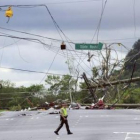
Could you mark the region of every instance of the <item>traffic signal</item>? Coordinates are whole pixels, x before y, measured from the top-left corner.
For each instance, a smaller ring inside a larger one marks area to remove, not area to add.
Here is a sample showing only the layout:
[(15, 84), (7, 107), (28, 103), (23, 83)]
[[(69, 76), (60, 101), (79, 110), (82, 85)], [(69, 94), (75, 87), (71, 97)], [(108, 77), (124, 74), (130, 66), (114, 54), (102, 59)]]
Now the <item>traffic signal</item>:
[(67, 49), (66, 48), (66, 46), (63, 41), (61, 45), (61, 50)]

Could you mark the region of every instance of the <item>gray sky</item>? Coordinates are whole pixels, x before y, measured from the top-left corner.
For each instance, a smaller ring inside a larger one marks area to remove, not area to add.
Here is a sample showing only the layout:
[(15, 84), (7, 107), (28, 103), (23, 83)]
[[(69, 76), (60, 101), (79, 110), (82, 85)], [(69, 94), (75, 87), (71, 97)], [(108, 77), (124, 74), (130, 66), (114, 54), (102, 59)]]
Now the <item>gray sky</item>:
[[(64, 51), (60, 50), (60, 46), (61, 42), (51, 41), (53, 40), (44, 39), (10, 31), (0, 29), (0, 33), (5, 33), (16, 36), (21, 37), (40, 39), (41, 41), (52, 46), (47, 46), (46, 47), (38, 43), (30, 42), (29, 41), (0, 37), (0, 67), (10, 67), (31, 70), (38, 71), (47, 72), (54, 58), (55, 59), (49, 71), (51, 73), (65, 74), (69, 74), (68, 66), (66, 65), (67, 57), (67, 52), (70, 58), (75, 58), (74, 63), (75, 68), (80, 70), (81, 75), (85, 70), (90, 77), (91, 73), (91, 67), (96, 65), (100, 65), (100, 61), (98, 57), (94, 57), (92, 62), (90, 65), (87, 61), (87, 56), (86, 58), (87, 51), (83, 51), (81, 56), (81, 51), (74, 52), (68, 51)], [(66, 35), (72, 42), (87, 43), (91, 43), (94, 34), (100, 19), (102, 8), (102, 4), (106, 2), (104, 0), (93, 1), (89, 0), (29, 0), (20, 1), (18, 0), (10, 0), (10, 2), (5, 0), (1, 0), (0, 6), (5, 5), (27, 5), (46, 4), (55, 20), (60, 27)], [(130, 49), (131, 49), (134, 42), (138, 39), (140, 35), (139, 31), (140, 27), (140, 8), (139, 10), (140, 0), (135, 0), (135, 6), (134, 4), (134, 0), (107, 0), (106, 6), (104, 12), (101, 23), (99, 35), (99, 42), (107, 43), (120, 42), (122, 43)], [(27, 8), (21, 8), (13, 7), (14, 16), (10, 20), (7, 25), (7, 19), (4, 12), (0, 11), (0, 27), (22, 31), (57, 39), (62, 40), (55, 27), (45, 7)], [(44, 74), (29, 73), (17, 71), (8, 70), (0, 68), (0, 78), (3, 80), (9, 80), (13, 82), (18, 86), (25, 85), (23, 86), (28, 86), (32, 84), (39, 84), (41, 80), (44, 76)], [(127, 52), (127, 50), (122, 47), (114, 46), (112, 47), (117, 50), (120, 59), (124, 58)], [(67, 49), (74, 50), (74, 44), (71, 44), (71, 47), (67, 42)], [(97, 34), (92, 42), (93, 43), (97, 43)], [(97, 55), (97, 51), (92, 51), (92, 53)], [(56, 52), (59, 50), (59, 52), (56, 56)], [(4, 7), (3, 10), (7, 9), (7, 7)], [(53, 45), (57, 47), (52, 48)], [(66, 39), (63, 37), (64, 41)]]

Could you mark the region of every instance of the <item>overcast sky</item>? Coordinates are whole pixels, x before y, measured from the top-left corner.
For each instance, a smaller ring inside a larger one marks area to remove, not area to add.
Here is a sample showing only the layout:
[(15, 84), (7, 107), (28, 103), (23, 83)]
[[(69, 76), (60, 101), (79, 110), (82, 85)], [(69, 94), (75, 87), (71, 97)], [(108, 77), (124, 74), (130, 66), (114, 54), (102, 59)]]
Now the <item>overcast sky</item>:
[[(4, 30), (0, 28), (0, 35), (4, 33), (19, 37), (31, 38), (38, 39), (44, 43), (48, 44), (48, 46), (44, 46), (38, 42), (31, 42), (24, 40), (15, 39), (3, 37), (0, 37), (0, 66), (2, 67), (22, 69), (37, 71), (46, 72), (57, 74), (69, 74), (68, 67), (66, 63), (68, 54), (70, 58), (75, 58), (74, 62), (70, 64), (75, 65), (75, 68), (79, 70), (81, 75), (85, 71), (89, 77), (91, 74), (91, 67), (96, 65), (100, 65), (99, 57), (94, 56), (91, 64), (87, 62), (87, 51), (77, 51), (76, 53), (68, 50), (74, 50), (74, 44), (70, 44), (66, 43), (68, 51), (61, 51), (60, 48), (61, 41), (57, 42), (52, 40), (46, 39), (41, 38), (19, 33)], [(29, 0), (20, 1), (18, 0), (1, 0), (0, 6), (7, 5), (29, 5), (46, 4), (48, 7), (53, 17), (59, 26), (65, 34), (72, 42), (77, 43), (91, 43), (94, 34), (99, 22), (101, 16), (101, 12), (104, 4), (105, 4), (105, 0)], [(120, 42), (126, 46), (127, 48), (131, 49), (135, 41), (137, 41), (140, 35), (139, 28), (140, 30), (140, 8), (139, 10), (140, 0), (107, 0), (106, 6), (103, 15), (101, 22), (100, 30), (98, 40), (100, 42), (107, 43)], [(4, 11), (8, 8), (3, 6), (0, 12), (0, 27), (27, 32), (61, 40), (67, 40), (61, 33), (61, 37), (55, 27), (49, 14), (45, 7), (40, 7), (30, 8), (12, 7), (14, 14), (8, 24)], [(32, 84), (39, 84), (44, 76), (44, 74), (31, 73), (16, 71), (5, 69), (0, 68), (0, 80), (9, 80), (14, 83), (18, 86), (24, 85), (25, 86), (29, 86)], [(119, 59), (123, 59), (128, 51), (122, 47), (116, 46), (112, 46), (118, 53)], [(92, 42), (93, 43), (97, 43), (97, 34)], [(98, 53), (92, 50), (91, 54), (96, 54)]]

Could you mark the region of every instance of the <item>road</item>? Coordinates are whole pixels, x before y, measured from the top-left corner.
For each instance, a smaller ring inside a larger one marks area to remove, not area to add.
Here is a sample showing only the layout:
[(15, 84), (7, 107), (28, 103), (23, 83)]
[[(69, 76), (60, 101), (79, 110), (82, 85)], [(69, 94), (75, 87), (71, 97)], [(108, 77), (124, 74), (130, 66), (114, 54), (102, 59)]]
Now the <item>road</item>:
[[(70, 110), (69, 112), (69, 116), (68, 118), (71, 131), (75, 134), (71, 135), (67, 135), (65, 128), (64, 126), (60, 131), (58, 136), (54, 134), (54, 130), (58, 127), (59, 123), (59, 114), (51, 114), (53, 115), (48, 114), (48, 111), (29, 111), (23, 112), (19, 111), (15, 112), (4, 112), (0, 118), (0, 140), (139, 140), (140, 138), (140, 110)], [(26, 112), (26, 116), (22, 116), (20, 115)]]

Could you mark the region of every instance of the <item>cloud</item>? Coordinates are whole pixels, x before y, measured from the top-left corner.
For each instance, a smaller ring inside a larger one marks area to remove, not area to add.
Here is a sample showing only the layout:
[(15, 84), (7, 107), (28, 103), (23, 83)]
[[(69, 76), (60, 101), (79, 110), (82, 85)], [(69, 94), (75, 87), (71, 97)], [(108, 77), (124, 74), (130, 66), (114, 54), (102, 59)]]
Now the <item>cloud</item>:
[[(75, 48), (74, 44), (66, 43), (67, 47), (70, 51), (61, 51), (60, 48), (61, 41), (59, 42), (23, 34), (17, 33), (11, 31), (7, 31), (0, 29), (0, 32), (7, 33), (16, 36), (20, 37), (33, 38), (39, 39), (43, 42), (52, 46), (46, 46), (46, 49), (42, 44), (22, 40), (0, 37), (0, 62), (1, 66), (8, 67), (12, 67), (31, 70), (47, 72), (52, 62), (54, 63), (53, 64), (50, 70), (50, 72), (66, 74), (69, 73), (68, 67), (65, 62), (67, 61), (67, 52), (70, 58), (75, 58), (74, 63), (75, 68), (78, 69), (79, 64), (80, 75), (86, 70), (91, 76), (91, 70), (92, 66), (100, 65), (99, 57), (98, 56), (98, 52), (92, 51), (91, 53), (97, 55), (94, 60), (94, 65), (87, 62), (87, 51), (78, 51), (74, 52)], [(94, 34), (96, 29), (99, 22), (100, 17), (102, 8), (102, 1), (95, 1), (97, 2), (92, 2), (56, 4), (48, 4), (49, 9), (55, 20), (66, 35), (72, 42), (85, 43), (91, 43)], [(132, 0), (108, 0), (103, 16), (102, 20), (99, 34), (98, 38), (100, 42), (109, 43), (116, 42), (120, 42), (124, 44), (128, 49), (131, 49), (133, 44), (139, 38), (135, 38), (134, 37), (134, 15), (133, 4)], [(28, 8), (19, 8), (13, 7), (14, 15), (7, 24), (7, 19), (4, 15), (4, 12), (0, 11), (0, 27), (3, 27), (11, 29), (19, 30), (62, 40), (68, 40), (61, 34), (63, 33), (57, 31), (52, 20), (45, 7)], [(18, 71), (3, 71), (1, 69), (0, 77), (5, 80), (9, 79), (14, 82), (19, 86), (23, 84), (24, 85), (28, 86), (33, 83), (39, 83), (43, 75), (44, 74), (36, 74), (26, 73)], [(36, 1), (32, 0), (28, 1), (26, 0), (22, 1), (12, 0), (8, 1), (2, 0), (0, 5), (14, 5), (43, 4), (52, 3), (51, 0), (47, 0), (47, 2), (44, 0)], [(139, 37), (140, 35), (138, 31), (140, 28), (140, 19), (139, 15), (140, 9), (139, 10), (140, 1), (136, 1), (135, 9), (136, 17), (135, 19), (136, 23), (136, 36)], [(119, 58), (124, 58), (128, 50), (122, 47), (113, 46), (111, 47), (118, 51)], [(92, 42), (95, 43), (97, 42), (97, 34)], [(118, 39), (122, 39), (125, 38), (131, 38), (133, 39), (121, 40), (115, 40)], [(54, 61), (53, 60), (58, 50), (60, 50), (59, 52)], [(61, 2), (63, 1), (55, 1), (54, 2)], [(5, 46), (8, 46), (3, 49), (1, 49)], [(68, 0), (62, 2), (68, 2)]]
[[(57, 22), (63, 30), (82, 30), (80, 29), (87, 30), (95, 30), (97, 26), (101, 14), (102, 6), (102, 1), (97, 2), (77, 3), (70, 4), (50, 5), (48, 5), (48, 6), (51, 12), (51, 13)], [(11, 19), (10, 23), (9, 23), (12, 28), (28, 29), (31, 30), (36, 28), (42, 30), (46, 29), (46, 31), (49, 30), (55, 30), (55, 28), (49, 14), (48, 13), (45, 7), (27, 8), (19, 8), (13, 7), (14, 15)], [(108, 0), (104, 13), (101, 27), (102, 27), (103, 30), (125, 28), (132, 27), (134, 26), (133, 21), (133, 4), (131, 0), (124, 0), (123, 2), (119, 0), (114, 0), (112, 1)], [(38, 4), (45, 3), (47, 2), (42, 0), (39, 2), (29, 2), (25, 0), (24, 3), (23, 2), (19, 2), (11, 1), (11, 5), (16, 3), (16, 5), (20, 4)], [(135, 7), (136, 13), (137, 25), (139, 28), (139, 20), (140, 20), (138, 12), (139, 12), (139, 8), (138, 6), (140, 3), (138, 0)], [(0, 15), (2, 18), (2, 23), (1, 25), (5, 26), (6, 22), (6, 17), (4, 17), (2, 12), (1, 11)], [(6, 4), (8, 3), (2, 2), (2, 4)]]

